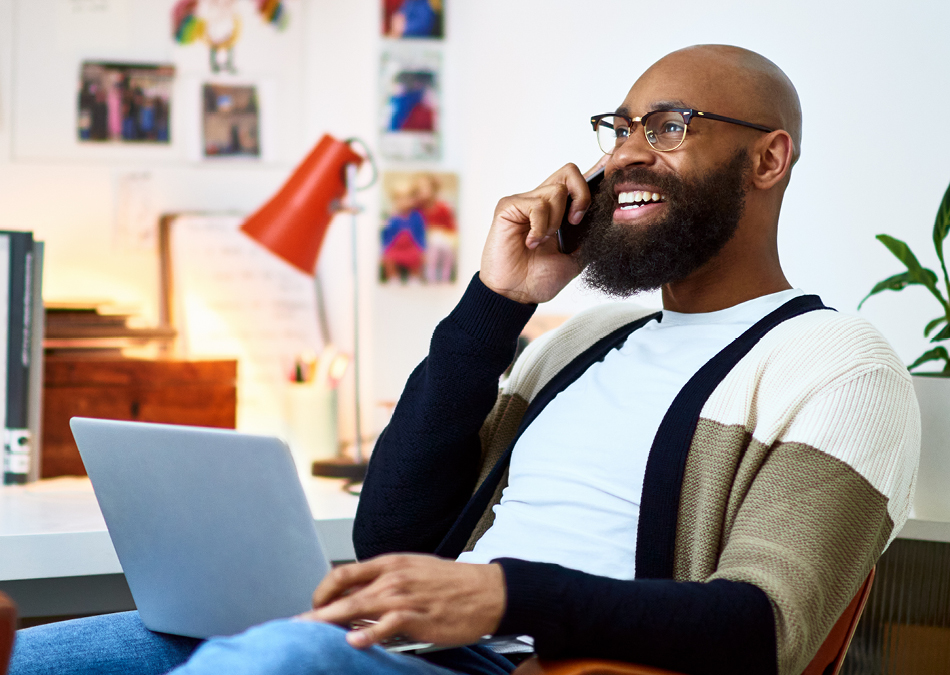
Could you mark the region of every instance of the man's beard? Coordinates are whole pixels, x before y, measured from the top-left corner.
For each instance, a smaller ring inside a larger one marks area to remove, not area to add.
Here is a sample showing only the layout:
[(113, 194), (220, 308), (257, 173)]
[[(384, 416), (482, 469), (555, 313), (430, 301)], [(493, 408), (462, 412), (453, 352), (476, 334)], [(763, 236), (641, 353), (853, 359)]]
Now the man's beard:
[[(752, 166), (744, 148), (722, 166), (692, 180), (665, 173), (657, 173), (644, 167), (632, 167), (605, 178), (591, 205), (590, 228), (579, 249), (580, 263), (585, 266), (582, 280), (585, 285), (611, 296), (626, 297), (639, 292), (654, 290), (666, 284), (682, 280), (716, 256), (733, 236), (744, 209), (745, 183)], [(626, 182), (649, 186), (666, 196), (666, 216), (649, 224), (613, 222), (613, 214), (617, 204), (615, 185)]]

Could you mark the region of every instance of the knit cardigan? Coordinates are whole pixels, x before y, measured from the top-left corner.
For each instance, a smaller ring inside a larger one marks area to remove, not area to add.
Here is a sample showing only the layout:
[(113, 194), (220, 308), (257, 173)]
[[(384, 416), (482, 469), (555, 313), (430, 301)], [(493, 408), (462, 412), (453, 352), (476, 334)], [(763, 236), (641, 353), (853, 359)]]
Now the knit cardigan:
[[(874, 564), (908, 517), (919, 452), (919, 414), (909, 375), (886, 341), (865, 320), (841, 315), (797, 298), (803, 308), (768, 326), (721, 372), (691, 421), (676, 414), (687, 405), (681, 391), (660, 428), (647, 465), (637, 537), (636, 578), (632, 581), (608, 579), (545, 563), (503, 559), (508, 605), (499, 632), (534, 635), (537, 653), (549, 657), (586, 656), (623, 659), (694, 673), (776, 672), (789, 675), (802, 672)], [(547, 400), (654, 316), (627, 303), (606, 304), (582, 313), (529, 345), (499, 392), (497, 380), (511, 360), (517, 336), (534, 309), (493, 294), (475, 277), (455, 311), (436, 328), (428, 358), (415, 370), (373, 455), (353, 531), (358, 557), (398, 551), (434, 552), (451, 558), (470, 548), (490, 526), (507, 480), (507, 457), (515, 440)], [(680, 472), (656, 469), (670, 452), (661, 438), (681, 431), (688, 425)]]

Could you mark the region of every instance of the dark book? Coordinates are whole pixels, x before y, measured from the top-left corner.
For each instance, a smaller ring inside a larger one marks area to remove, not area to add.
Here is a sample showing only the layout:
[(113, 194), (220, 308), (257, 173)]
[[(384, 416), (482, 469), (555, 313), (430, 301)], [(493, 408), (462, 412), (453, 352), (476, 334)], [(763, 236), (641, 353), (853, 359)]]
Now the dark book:
[(9, 268), (7, 325), (6, 392), (6, 416), (4, 434), (4, 483), (25, 483), (28, 477), (31, 452), (31, 442), (29, 430), (29, 376), (32, 357), (33, 273), (33, 237), (31, 232), (4, 231), (0, 233), (9, 240)]

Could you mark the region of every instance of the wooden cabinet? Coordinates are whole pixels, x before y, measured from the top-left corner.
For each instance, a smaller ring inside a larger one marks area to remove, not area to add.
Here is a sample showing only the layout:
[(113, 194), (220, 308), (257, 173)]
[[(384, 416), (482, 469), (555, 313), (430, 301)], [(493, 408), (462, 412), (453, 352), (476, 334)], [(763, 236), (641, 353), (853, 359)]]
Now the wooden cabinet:
[(44, 376), (41, 474), (43, 478), (65, 475), (86, 475), (69, 427), (69, 419), (74, 416), (228, 428), (234, 428), (236, 421), (236, 360), (209, 361), (140, 360), (130, 359), (73, 359), (62, 357), (46, 358)]

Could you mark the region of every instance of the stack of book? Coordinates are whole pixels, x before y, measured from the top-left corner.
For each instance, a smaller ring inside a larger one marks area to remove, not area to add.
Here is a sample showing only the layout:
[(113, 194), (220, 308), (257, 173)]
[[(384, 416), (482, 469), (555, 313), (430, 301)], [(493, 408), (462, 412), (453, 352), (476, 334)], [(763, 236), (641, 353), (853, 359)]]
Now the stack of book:
[(47, 357), (66, 356), (73, 358), (84, 356), (96, 358), (122, 357), (124, 350), (154, 343), (165, 346), (176, 338), (176, 330), (168, 326), (136, 327), (130, 324), (134, 315), (116, 311), (106, 303), (79, 303), (47, 303), (44, 348)]

